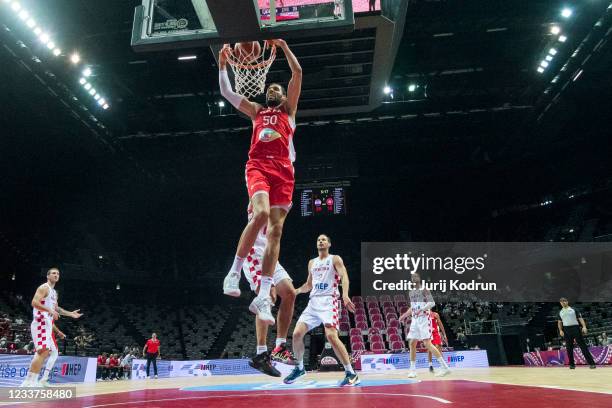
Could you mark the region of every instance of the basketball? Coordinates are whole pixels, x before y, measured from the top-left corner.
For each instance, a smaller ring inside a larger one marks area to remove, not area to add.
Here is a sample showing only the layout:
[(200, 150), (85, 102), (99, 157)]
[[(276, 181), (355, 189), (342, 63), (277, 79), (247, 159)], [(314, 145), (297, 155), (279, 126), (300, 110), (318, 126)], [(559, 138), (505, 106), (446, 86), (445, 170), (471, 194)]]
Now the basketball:
[(236, 43), (234, 49), (234, 53), (238, 58), (243, 59), (247, 62), (251, 62), (258, 58), (261, 54), (261, 45), (257, 40), (252, 42)]

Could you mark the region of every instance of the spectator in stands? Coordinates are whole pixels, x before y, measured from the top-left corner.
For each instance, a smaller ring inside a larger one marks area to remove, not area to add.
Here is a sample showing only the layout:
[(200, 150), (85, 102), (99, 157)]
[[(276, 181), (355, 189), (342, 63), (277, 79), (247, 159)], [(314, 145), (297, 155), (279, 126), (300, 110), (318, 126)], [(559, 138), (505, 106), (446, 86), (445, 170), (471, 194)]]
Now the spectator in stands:
[(96, 377), (97, 379), (101, 379), (103, 380), (107, 378), (107, 371), (108, 367), (107, 362), (107, 353), (103, 352), (102, 354), (98, 356), (97, 361), (97, 373)]
[(32, 353), (34, 351), (35, 347), (33, 342), (31, 341), (26, 345), (25, 345), (23, 349), (26, 350), (27, 353)]
[(603, 346), (612, 345), (612, 339), (608, 338), (606, 332), (602, 332), (599, 338), (599, 342), (601, 346)]
[(74, 339), (77, 354), (78, 354), (78, 350), (83, 350), (83, 351), (92, 343), (94, 339), (94, 335), (92, 334), (88, 334), (85, 329), (82, 325), (79, 329), (79, 333)]
[(575, 340), (578, 344), (591, 369), (595, 369), (596, 365), (583, 337), (588, 332), (585, 321), (579, 311), (569, 306), (568, 299), (563, 297), (559, 300), (562, 307), (559, 313), (558, 327), (560, 336), (564, 337), (570, 365), (570, 369), (575, 369), (574, 350), (574, 342)]
[(156, 333), (152, 333), (152, 337), (146, 343), (143, 349), (143, 354), (147, 360), (146, 366), (147, 378), (151, 377), (150, 376), (150, 364), (153, 363), (154, 373), (155, 378), (158, 378), (158, 373), (157, 368), (156, 359), (160, 357), (160, 343), (157, 337)]
[(0, 340), (0, 348), (8, 348), (8, 341), (6, 337), (2, 337)]
[(457, 340), (463, 344), (466, 342), (467, 338), (463, 331), (464, 330), (460, 327), (457, 332)]
[(119, 375), (120, 363), (117, 354), (111, 354), (109, 358), (108, 366), (109, 372), (110, 373), (109, 378), (112, 380), (117, 380), (119, 379)]

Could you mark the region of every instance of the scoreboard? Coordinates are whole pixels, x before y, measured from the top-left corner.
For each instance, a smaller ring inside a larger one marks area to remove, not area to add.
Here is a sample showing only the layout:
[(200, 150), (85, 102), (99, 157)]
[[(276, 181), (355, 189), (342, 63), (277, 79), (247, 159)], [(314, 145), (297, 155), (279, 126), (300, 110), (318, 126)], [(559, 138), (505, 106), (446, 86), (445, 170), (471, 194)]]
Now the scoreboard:
[(346, 187), (326, 187), (324, 188), (303, 188), (300, 192), (301, 215), (306, 217), (309, 216), (332, 215), (346, 215)]

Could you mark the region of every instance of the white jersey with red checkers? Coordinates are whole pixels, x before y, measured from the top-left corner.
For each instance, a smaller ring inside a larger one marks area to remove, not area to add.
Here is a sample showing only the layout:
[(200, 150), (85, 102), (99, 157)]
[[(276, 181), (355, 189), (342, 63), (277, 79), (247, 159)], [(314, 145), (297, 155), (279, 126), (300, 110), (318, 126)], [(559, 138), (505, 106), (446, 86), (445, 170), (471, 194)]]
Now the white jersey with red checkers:
[[(266, 245), (267, 243), (267, 235), (266, 237), (267, 226), (263, 226), (259, 231), (255, 242), (243, 264), (243, 272), (245, 277), (249, 283), (251, 290), (256, 291), (261, 281), (262, 273), (262, 263)], [(275, 286), (284, 279), (292, 280), (289, 275), (279, 262), (277, 262), (273, 277), (273, 282)], [(249, 220), (250, 221), (252, 217), (252, 211), (248, 210)]]
[(333, 263), (334, 255), (330, 254), (322, 259), (318, 257), (312, 260), (310, 272), (312, 276), (312, 286), (309, 303), (301, 315), (298, 321), (306, 325), (309, 331), (321, 324), (338, 329), (338, 318), (341, 306), (339, 299), (339, 293), (338, 286), (341, 278)]
[[(31, 330), (32, 340), (37, 351), (45, 349), (52, 350), (57, 350), (57, 345), (55, 341), (53, 330), (53, 317), (50, 313), (34, 308), (33, 311), (33, 320), (31, 324)], [(55, 310), (57, 306), (57, 292), (47, 283), (43, 284), (48, 287), (48, 293), (46, 297), (40, 303), (52, 310)]]
[(329, 254), (328, 256), (322, 259), (318, 257), (313, 259), (310, 271), (312, 275), (312, 289), (310, 293), (310, 297), (325, 296), (330, 296), (339, 297), (339, 292), (338, 285), (341, 279), (339, 274), (335, 268), (333, 261), (335, 255)]

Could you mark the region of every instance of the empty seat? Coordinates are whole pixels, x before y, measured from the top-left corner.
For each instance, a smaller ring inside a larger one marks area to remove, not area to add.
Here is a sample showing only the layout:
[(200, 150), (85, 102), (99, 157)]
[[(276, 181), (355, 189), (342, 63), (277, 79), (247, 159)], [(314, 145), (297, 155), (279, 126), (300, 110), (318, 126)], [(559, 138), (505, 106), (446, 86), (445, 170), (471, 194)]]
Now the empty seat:
[(357, 321), (355, 327), (361, 330), (367, 330), (368, 328), (368, 323), (367, 325), (366, 321)]
[(384, 322), (382, 321), (375, 321), (372, 323), (372, 327), (377, 329), (382, 330), (386, 327)]
[(378, 343), (373, 343), (370, 348), (371, 351), (376, 352), (384, 352), (386, 351), (384, 343), (380, 342), (376, 342)]

